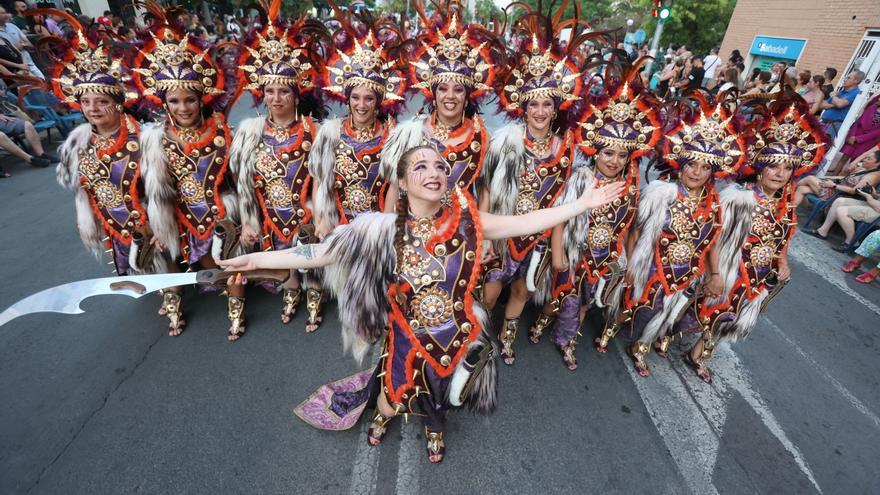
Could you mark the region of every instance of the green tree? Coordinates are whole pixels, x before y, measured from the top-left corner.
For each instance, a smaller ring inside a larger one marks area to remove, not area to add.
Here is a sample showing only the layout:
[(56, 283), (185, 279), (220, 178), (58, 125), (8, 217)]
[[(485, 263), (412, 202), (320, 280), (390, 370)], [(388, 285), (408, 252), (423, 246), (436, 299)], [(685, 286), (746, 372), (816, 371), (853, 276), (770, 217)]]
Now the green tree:
[[(676, 0), (672, 3), (670, 16), (665, 22), (664, 28), (660, 42), (661, 46), (676, 46), (687, 45), (695, 55), (706, 55), (712, 47), (720, 46), (736, 4), (736, 0)], [(657, 19), (650, 18), (642, 27), (650, 36), (655, 31)]]

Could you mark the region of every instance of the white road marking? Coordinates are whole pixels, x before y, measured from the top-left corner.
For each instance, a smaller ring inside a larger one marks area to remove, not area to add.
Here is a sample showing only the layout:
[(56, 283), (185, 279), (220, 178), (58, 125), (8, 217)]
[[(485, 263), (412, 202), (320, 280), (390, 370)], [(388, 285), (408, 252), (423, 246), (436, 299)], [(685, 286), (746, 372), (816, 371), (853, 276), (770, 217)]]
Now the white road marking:
[[(371, 495), (376, 494), (381, 446), (373, 446), (368, 443), (367, 436), (370, 420), (363, 417), (371, 417), (372, 411), (366, 410), (361, 420), (361, 432), (358, 437), (357, 450), (353, 462), (351, 483), (349, 491), (350, 495)], [(379, 354), (375, 346), (370, 351), (369, 361), (373, 367), (378, 366)]]
[(352, 495), (372, 495), (376, 493), (381, 447), (369, 445), (367, 438), (367, 431), (369, 427), (369, 421), (362, 423), (361, 429), (361, 433), (358, 438), (357, 449), (352, 468), (352, 475), (349, 493)]
[[(719, 448), (719, 437), (672, 368), (667, 360), (656, 358), (649, 363), (652, 372), (650, 378), (643, 378), (634, 370), (630, 359), (623, 350), (625, 344), (621, 342), (615, 347), (636, 386), (650, 416), (674, 460), (682, 477), (693, 494), (710, 495), (719, 493), (711, 480)], [(711, 417), (723, 420), (724, 409), (712, 412)]]
[(876, 314), (880, 315), (880, 307), (865, 298), (850, 288), (847, 283), (847, 278), (852, 274), (847, 274), (840, 270), (840, 265), (844, 264), (839, 260), (839, 256), (829, 256), (825, 241), (803, 234), (798, 233), (793, 239), (789, 253), (792, 257), (800, 262), (808, 269), (839, 289)]
[(784, 333), (779, 327), (766, 317), (762, 317), (763, 320), (769, 328), (782, 337), (791, 348), (827, 381), (856, 409), (872, 421), (875, 427), (880, 428), (880, 418), (874, 413), (842, 384), (830, 374), (828, 370), (818, 363), (799, 346)]
[(419, 457), (421, 452), (419, 439), (417, 437), (421, 422), (419, 418), (410, 418), (402, 423), (401, 428), (401, 434), (402, 438), (398, 455), (398, 474), (395, 492), (399, 495), (413, 495), (419, 493), (419, 473), (420, 461)]
[(760, 394), (754, 388), (749, 377), (749, 372), (742, 364), (734, 352), (727, 346), (719, 346), (716, 351), (710, 365), (714, 373), (714, 380), (722, 380), (739, 393), (758, 415), (765, 426), (776, 437), (786, 450), (790, 453), (801, 470), (807, 477), (820, 494), (822, 491), (806, 461), (798, 448), (788, 437)]

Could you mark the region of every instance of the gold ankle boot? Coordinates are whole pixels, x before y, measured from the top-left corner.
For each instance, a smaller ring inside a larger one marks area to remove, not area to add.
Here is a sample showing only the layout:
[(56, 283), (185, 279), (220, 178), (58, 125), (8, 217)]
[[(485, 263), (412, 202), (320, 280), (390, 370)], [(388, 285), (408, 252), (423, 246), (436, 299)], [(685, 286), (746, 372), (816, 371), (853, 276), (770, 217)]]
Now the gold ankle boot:
[(529, 334), (529, 339), (533, 344), (537, 344), (548, 327), (549, 327), (555, 322), (555, 315), (547, 315), (542, 312), (530, 329)]
[(284, 288), (282, 299), (284, 305), (282, 310), (281, 319), (282, 323), (286, 324), (290, 322), (294, 316), (302, 299), (302, 288)]
[(237, 341), (245, 331), (245, 299), (230, 295), (228, 297), (227, 313), (230, 323), (230, 327), (228, 333), (228, 341)]
[(501, 356), (506, 365), (513, 365), (515, 358), (515, 353), (513, 349), (513, 345), (515, 341), (516, 334), (518, 326), (519, 318), (515, 318), (513, 319), (505, 319), (503, 328), (499, 336), (499, 339), (502, 345)]
[(311, 332), (315, 331), (322, 321), (322, 317), (321, 312), (323, 300), (323, 291), (318, 289), (308, 288), (306, 291), (306, 302), (308, 314), (307, 317), (307, 325), (314, 325), (316, 328), (307, 331)]
[(169, 336), (179, 336), (183, 331), (186, 322), (182, 319), (181, 301), (181, 297), (180, 293), (168, 290), (160, 291), (163, 298), (160, 310), (160, 314), (167, 316), (169, 320)]

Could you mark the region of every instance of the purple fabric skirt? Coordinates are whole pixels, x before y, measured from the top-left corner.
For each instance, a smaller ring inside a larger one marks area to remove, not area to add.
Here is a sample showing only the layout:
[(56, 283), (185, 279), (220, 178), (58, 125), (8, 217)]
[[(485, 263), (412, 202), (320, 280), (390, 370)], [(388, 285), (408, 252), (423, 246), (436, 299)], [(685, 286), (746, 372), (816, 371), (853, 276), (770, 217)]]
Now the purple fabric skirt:
[[(549, 336), (555, 345), (560, 346), (567, 344), (575, 338), (581, 325), (579, 314), (582, 307), (588, 308), (592, 305), (595, 286), (589, 282), (588, 277), (582, 277), (580, 281), (576, 281), (575, 293), (567, 295), (561, 300), (558, 313)], [(557, 272), (554, 282), (554, 288), (569, 282), (571, 272), (567, 270), (562, 272)]]
[(517, 279), (526, 277), (531, 260), (535, 253), (535, 249), (528, 253), (522, 261), (515, 261), (508, 250), (498, 266), (494, 266), (489, 269), (485, 277), (485, 283), (494, 282), (499, 282), (503, 284), (508, 284)]

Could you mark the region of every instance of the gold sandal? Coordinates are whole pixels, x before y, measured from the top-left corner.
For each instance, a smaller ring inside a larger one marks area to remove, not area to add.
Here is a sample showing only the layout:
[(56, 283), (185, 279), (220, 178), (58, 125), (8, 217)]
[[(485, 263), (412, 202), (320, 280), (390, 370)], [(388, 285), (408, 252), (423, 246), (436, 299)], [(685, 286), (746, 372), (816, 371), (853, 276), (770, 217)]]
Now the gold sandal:
[(425, 433), (427, 441), (427, 452), (430, 462), (434, 463), (438, 463), (443, 460), (445, 453), (445, 443), (443, 439), (443, 432), (432, 432), (425, 426)]
[(635, 344), (637, 347), (637, 351), (633, 351), (633, 345), (628, 348), (627, 352), (633, 361), (633, 364), (636, 370), (641, 377), (648, 377), (650, 374), (646, 361), (646, 357), (650, 351), (651, 346), (645, 343), (638, 342)]
[(318, 289), (308, 288), (306, 291), (306, 302), (308, 314), (307, 319), (307, 326), (314, 326), (314, 328), (310, 330), (305, 330), (309, 333), (316, 331), (323, 319), (321, 313), (323, 298), (323, 291)]
[(379, 446), (387, 431), (387, 425), (394, 416), (383, 416), (377, 409), (368, 429), (368, 441), (371, 446)]
[(558, 349), (562, 356), (563, 361), (567, 368), (571, 371), (577, 370), (577, 361), (575, 356), (576, 342), (574, 339), (566, 344), (558, 347)]
[(159, 292), (164, 297), (160, 308), (159, 313), (168, 317), (169, 321), (169, 336), (175, 337), (180, 335), (183, 331), (186, 323), (182, 316), (181, 303), (181, 294), (170, 290), (164, 290)]
[(499, 339), (502, 345), (501, 356), (505, 364), (510, 365), (514, 364), (515, 358), (515, 353), (513, 349), (513, 344), (514, 344), (519, 321), (519, 317), (512, 319), (505, 319), (504, 326), (499, 336)]
[(282, 323), (285, 324), (289, 323), (293, 318), (302, 300), (302, 288), (284, 288), (283, 293), (282, 300), (284, 304), (282, 311), (281, 318)]
[(548, 315), (542, 312), (530, 329), (529, 334), (529, 340), (534, 344), (539, 343), (543, 334), (550, 325), (552, 325), (555, 320), (555, 315)]
[(227, 337), (229, 341), (233, 342), (239, 339), (245, 332), (245, 298), (239, 298), (232, 295), (228, 296), (227, 315), (230, 321), (231, 325), (229, 329)]

